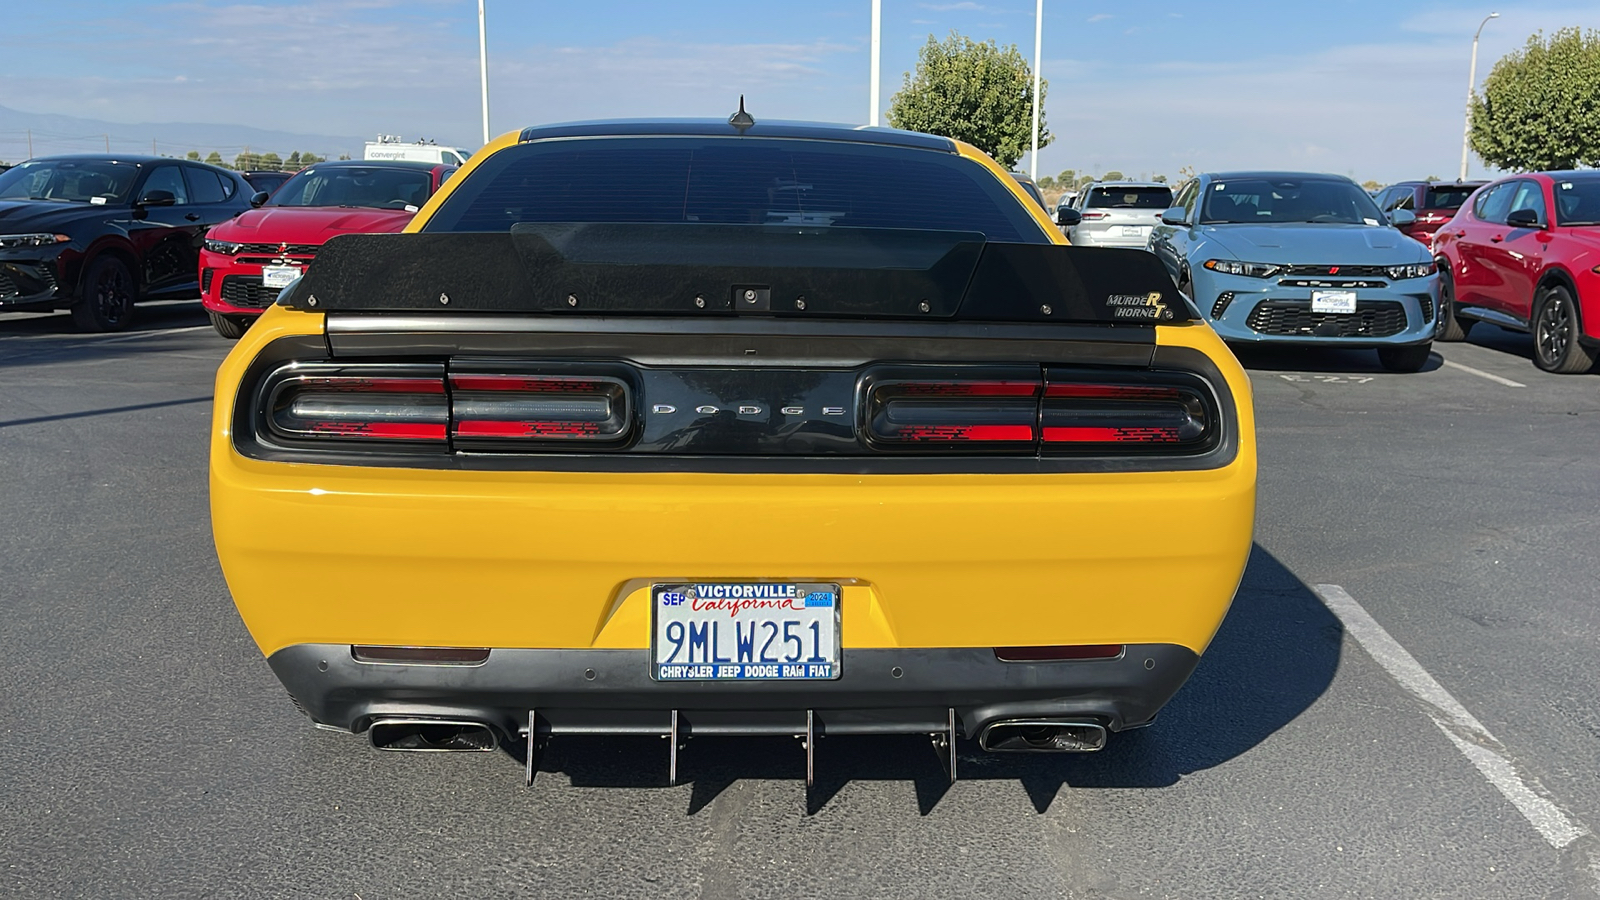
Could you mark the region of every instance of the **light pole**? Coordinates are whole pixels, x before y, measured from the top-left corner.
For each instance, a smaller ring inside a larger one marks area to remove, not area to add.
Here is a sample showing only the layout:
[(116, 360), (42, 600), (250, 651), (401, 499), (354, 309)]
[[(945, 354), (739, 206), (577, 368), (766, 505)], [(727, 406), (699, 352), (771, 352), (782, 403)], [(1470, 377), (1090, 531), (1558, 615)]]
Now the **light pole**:
[(1029, 169), (1030, 178), (1037, 182), (1037, 170), (1040, 132), (1040, 100), (1041, 82), (1040, 61), (1042, 41), (1042, 20), (1043, 0), (1036, 0), (1036, 19), (1033, 74), (1032, 133), (1032, 144)]
[(870, 105), (869, 124), (875, 127), (880, 125), (880, 112), (881, 96), (880, 79), (881, 57), (881, 0), (872, 0), (871, 9), (871, 39), (870, 46), (871, 68), (869, 98)]
[(1500, 17), (1498, 12), (1491, 12), (1480, 24), (1473, 39), (1465, 117), (1460, 171), (1458, 180), (1465, 181), (1468, 174), (1468, 166), (1470, 142), (1470, 125), (1473, 96), (1476, 82), (1476, 66), (1478, 45), (1482, 30), (1489, 20)]
[(478, 0), (478, 10), (480, 49), (480, 69), (483, 139), (483, 143), (487, 144), (490, 140), (489, 105), (487, 75), (486, 46), (486, 30), (484, 0)]

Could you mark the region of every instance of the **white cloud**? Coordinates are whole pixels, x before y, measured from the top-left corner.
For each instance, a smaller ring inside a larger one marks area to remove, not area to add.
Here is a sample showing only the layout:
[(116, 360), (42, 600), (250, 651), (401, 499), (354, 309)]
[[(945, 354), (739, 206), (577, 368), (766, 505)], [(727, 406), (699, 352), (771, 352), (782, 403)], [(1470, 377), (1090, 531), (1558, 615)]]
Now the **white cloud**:
[(1090, 23), (1094, 23), (1109, 20), (1114, 18), (1113, 14), (1099, 13), (1089, 17), (1086, 21)]

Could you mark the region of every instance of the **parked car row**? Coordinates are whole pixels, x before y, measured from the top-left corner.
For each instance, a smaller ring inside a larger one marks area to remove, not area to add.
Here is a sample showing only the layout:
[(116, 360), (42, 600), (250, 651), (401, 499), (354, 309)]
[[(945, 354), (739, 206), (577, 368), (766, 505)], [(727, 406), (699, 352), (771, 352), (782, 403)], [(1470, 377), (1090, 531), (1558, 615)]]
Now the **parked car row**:
[(1283, 343), (1374, 348), (1386, 369), (1415, 372), (1427, 363), (1432, 340), (1461, 341), (1477, 321), (1532, 334), (1534, 363), (1548, 372), (1589, 372), (1600, 357), (1600, 172), (1556, 172), (1511, 176), (1492, 182), (1402, 181), (1370, 195), (1343, 176), (1290, 172), (1203, 173), (1172, 190), (1160, 183), (1108, 182), (1091, 184), (1056, 208), (1057, 221), (1074, 245), (1145, 248), (1161, 258), (1179, 285), (1223, 338), (1233, 344)]
[(218, 333), (236, 339), (287, 282), (298, 275), (328, 237), (353, 232), (398, 232), (456, 168), (443, 164), (395, 161), (344, 161), (319, 163), (295, 173), (241, 173), (193, 161), (151, 156), (77, 155), (31, 159), (0, 173), (0, 311), (70, 310), (76, 326), (85, 331), (114, 331), (127, 327), (138, 301), (191, 297), (199, 293)]

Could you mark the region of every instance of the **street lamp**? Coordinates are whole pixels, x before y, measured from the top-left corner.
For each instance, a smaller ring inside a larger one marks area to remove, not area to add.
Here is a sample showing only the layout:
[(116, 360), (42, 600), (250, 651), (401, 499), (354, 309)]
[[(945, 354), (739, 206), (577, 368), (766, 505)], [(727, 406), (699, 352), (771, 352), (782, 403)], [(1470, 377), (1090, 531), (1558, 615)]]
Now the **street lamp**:
[(490, 142), (489, 107), (487, 77), (486, 46), (486, 33), (484, 0), (478, 0), (478, 11), (480, 46), (480, 69), (483, 139), (484, 145)]
[(1478, 45), (1482, 30), (1489, 20), (1500, 17), (1498, 12), (1491, 12), (1479, 25), (1473, 40), (1464, 126), (1462, 153), (1459, 180), (1463, 181), (1467, 179), (1470, 142), (1470, 127), (1472, 103), (1476, 80), (1476, 69)]
[(1034, 51), (1032, 119), (1032, 144), (1029, 168), (1030, 178), (1037, 182), (1037, 174), (1040, 128), (1040, 99), (1041, 83), (1040, 60), (1042, 40), (1042, 20), (1043, 0), (1036, 0), (1036, 21)]
[(874, 127), (880, 126), (880, 107), (881, 103), (880, 82), (881, 56), (881, 0), (872, 0), (871, 11), (870, 61), (871, 67), (869, 98), (870, 111), (869, 116), (869, 124)]

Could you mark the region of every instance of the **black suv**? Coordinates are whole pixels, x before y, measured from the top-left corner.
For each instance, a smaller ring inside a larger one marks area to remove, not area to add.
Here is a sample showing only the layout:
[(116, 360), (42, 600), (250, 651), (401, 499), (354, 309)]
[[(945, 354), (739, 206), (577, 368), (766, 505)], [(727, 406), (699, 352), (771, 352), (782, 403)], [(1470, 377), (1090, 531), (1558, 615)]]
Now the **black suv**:
[(0, 173), (0, 311), (42, 311), (69, 307), (79, 329), (109, 332), (127, 327), (136, 300), (198, 296), (198, 253), (205, 230), (267, 199), (233, 172), (191, 161), (145, 156), (80, 155), (32, 159)]

